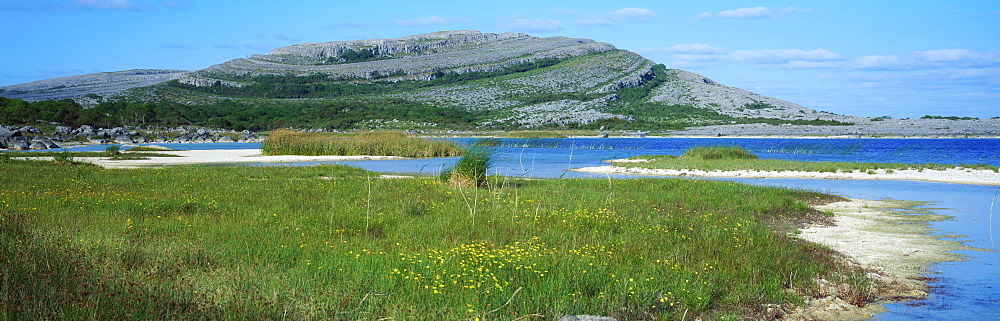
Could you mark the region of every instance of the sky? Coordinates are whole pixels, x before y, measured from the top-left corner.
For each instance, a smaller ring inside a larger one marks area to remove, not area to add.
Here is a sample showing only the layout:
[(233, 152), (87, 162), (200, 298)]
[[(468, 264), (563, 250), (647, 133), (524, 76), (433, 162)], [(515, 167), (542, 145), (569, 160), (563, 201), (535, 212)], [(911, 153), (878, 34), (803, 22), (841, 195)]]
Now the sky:
[(0, 0), (0, 86), (71, 75), (147, 68), (196, 70), (237, 58), (266, 53), (275, 48), (303, 43), (398, 37), (448, 30), (476, 30), (484, 32), (522, 32), (533, 36), (587, 38), (630, 50), (668, 67), (694, 72), (726, 85), (797, 103), (806, 107), (839, 114), (871, 117), (916, 118), (926, 115), (990, 118), (1000, 116), (1000, 0), (897, 1), (893, 0), (785, 1), (585, 1), (436, 1), (238, 0)]

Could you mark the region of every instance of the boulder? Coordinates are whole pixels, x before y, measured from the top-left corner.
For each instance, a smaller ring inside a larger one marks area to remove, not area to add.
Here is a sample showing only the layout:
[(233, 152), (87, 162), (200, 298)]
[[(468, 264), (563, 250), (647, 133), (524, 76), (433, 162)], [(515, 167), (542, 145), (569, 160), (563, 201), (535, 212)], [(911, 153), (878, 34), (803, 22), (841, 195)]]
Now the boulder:
[(29, 149), (36, 150), (41, 150), (48, 149), (48, 147), (44, 142), (38, 141), (32, 141), (29, 146)]
[(0, 130), (0, 137), (6, 137), (6, 138), (23, 136), (22, 132), (19, 130), (16, 129), (12, 130)]
[(21, 128), (20, 127), (20, 131), (23, 133), (30, 134), (43, 134), (43, 132), (32, 126), (25, 126)]
[(69, 134), (72, 130), (72, 128), (67, 126), (57, 126), (56, 128), (55, 126), (55, 131), (60, 134)]
[(131, 144), (135, 143), (134, 139), (131, 137), (126, 135), (122, 135), (114, 138), (114, 142), (116, 143), (123, 144)]
[(236, 142), (229, 136), (222, 136), (215, 142), (222, 143), (231, 143)]
[(7, 146), (8, 149), (13, 150), (26, 150), (30, 149), (31, 144), (28, 140), (24, 139), (15, 139), (17, 140), (8, 141)]

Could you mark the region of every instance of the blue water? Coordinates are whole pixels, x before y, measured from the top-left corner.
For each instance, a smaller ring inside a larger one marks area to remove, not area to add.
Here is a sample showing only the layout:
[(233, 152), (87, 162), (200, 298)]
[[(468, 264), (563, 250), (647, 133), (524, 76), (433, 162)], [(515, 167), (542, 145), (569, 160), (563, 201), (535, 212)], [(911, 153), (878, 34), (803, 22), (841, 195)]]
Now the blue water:
[[(742, 147), (763, 158), (805, 161), (833, 161), (962, 164), (984, 164), (1000, 166), (1000, 139), (747, 139), (725, 138), (625, 138), (619, 139), (575, 138), (571, 139), (502, 139), (496, 149), (496, 162), (491, 168), (491, 174), (537, 178), (609, 177), (605, 175), (567, 172), (571, 168), (606, 165), (605, 160), (642, 155), (679, 155), (691, 147), (721, 145)], [(1000, 240), (992, 231), (991, 202), (998, 187), (909, 181), (778, 179), (729, 179), (741, 182), (821, 191), (853, 198), (876, 199), (891, 199), (928, 202), (926, 207), (938, 214), (950, 215), (955, 219), (930, 224), (941, 235), (962, 235), (958, 240), (984, 251), (960, 251), (969, 258), (965, 261), (940, 263), (930, 266), (928, 276), (938, 279), (930, 285), (934, 288), (927, 299), (886, 305), (889, 311), (874, 318), (881, 320), (1000, 320), (1000, 257), (994, 244)], [(359, 167), (379, 172), (434, 175), (456, 162), (458, 158), (437, 158), (382, 161), (316, 162), (284, 164), (253, 164), (259, 166), (299, 166), (336, 163)], [(156, 144), (179, 150), (260, 148), (260, 144), (231, 143), (227, 144)], [(96, 145), (70, 149), (102, 151), (108, 145)], [(454, 139), (461, 144), (471, 144), (475, 139)], [(617, 179), (629, 176), (611, 175)]]

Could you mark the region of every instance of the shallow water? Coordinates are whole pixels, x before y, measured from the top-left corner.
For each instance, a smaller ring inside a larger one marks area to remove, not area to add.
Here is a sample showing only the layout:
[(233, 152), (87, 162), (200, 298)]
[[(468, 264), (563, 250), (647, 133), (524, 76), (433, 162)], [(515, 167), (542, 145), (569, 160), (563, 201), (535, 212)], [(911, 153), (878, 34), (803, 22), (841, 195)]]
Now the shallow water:
[[(609, 175), (566, 172), (571, 168), (605, 165), (605, 160), (642, 155), (679, 155), (691, 146), (739, 145), (763, 158), (805, 161), (829, 161), (970, 164), (984, 164), (1000, 166), (1000, 139), (812, 139), (654, 138), (601, 139), (593, 138), (569, 139), (502, 139), (490, 172), (510, 176), (546, 178), (605, 177)], [(821, 191), (853, 198), (876, 199), (891, 199), (929, 202), (925, 207), (939, 214), (949, 215), (955, 219), (930, 224), (941, 235), (964, 235), (957, 240), (985, 251), (960, 251), (969, 258), (965, 261), (939, 263), (930, 267), (928, 276), (937, 278), (928, 299), (886, 305), (889, 311), (874, 318), (881, 320), (1000, 320), (1000, 254), (993, 250), (1000, 239), (992, 229), (990, 205), (998, 187), (909, 181), (777, 179), (728, 179), (753, 184), (770, 185)], [(382, 161), (313, 162), (270, 164), (251, 164), (258, 166), (302, 166), (336, 163), (359, 167), (378, 172), (435, 175), (456, 162), (458, 158), (437, 158)], [(260, 144), (233, 143), (229, 144), (156, 144), (180, 150), (260, 148)], [(107, 144), (71, 149), (103, 151)], [(475, 139), (454, 139), (459, 143), (470, 144)], [(630, 176), (610, 175), (615, 178), (626, 178)]]

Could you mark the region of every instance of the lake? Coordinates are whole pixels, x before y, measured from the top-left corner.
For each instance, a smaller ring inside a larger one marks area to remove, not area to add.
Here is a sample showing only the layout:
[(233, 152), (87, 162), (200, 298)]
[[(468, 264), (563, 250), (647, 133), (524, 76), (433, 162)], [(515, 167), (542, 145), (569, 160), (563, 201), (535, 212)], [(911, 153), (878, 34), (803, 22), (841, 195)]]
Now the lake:
[[(572, 168), (604, 165), (606, 160), (641, 155), (680, 155), (690, 147), (722, 145), (742, 147), (763, 158), (804, 161), (830, 161), (965, 164), (983, 164), (1000, 166), (1000, 139), (758, 139), (724, 138), (573, 138), (569, 139), (501, 139), (496, 149), (496, 161), (490, 172), (510, 176), (544, 178), (610, 177), (606, 175), (566, 172)], [(853, 198), (876, 199), (891, 199), (928, 202), (925, 208), (955, 219), (930, 224), (941, 235), (961, 235), (958, 240), (985, 251), (961, 251), (969, 257), (967, 261), (938, 263), (930, 267), (928, 275), (936, 279), (929, 297), (925, 300), (901, 302), (887, 305), (889, 311), (878, 316), (876, 320), (913, 320), (1000, 319), (1000, 255), (996, 250), (993, 229), (991, 203), (999, 187), (906, 181), (873, 181), (789, 179), (728, 179), (740, 182), (820, 191)], [(254, 164), (260, 166), (297, 166), (338, 163), (380, 172), (425, 175), (435, 175), (456, 162), (457, 158), (437, 158), (384, 161), (363, 161)], [(157, 144), (174, 149), (223, 149), (260, 148), (260, 144), (231, 143), (227, 144)], [(106, 145), (78, 147), (71, 150), (103, 150)], [(472, 144), (476, 139), (453, 139), (462, 144)], [(612, 175), (611, 177), (626, 179), (630, 176)]]

